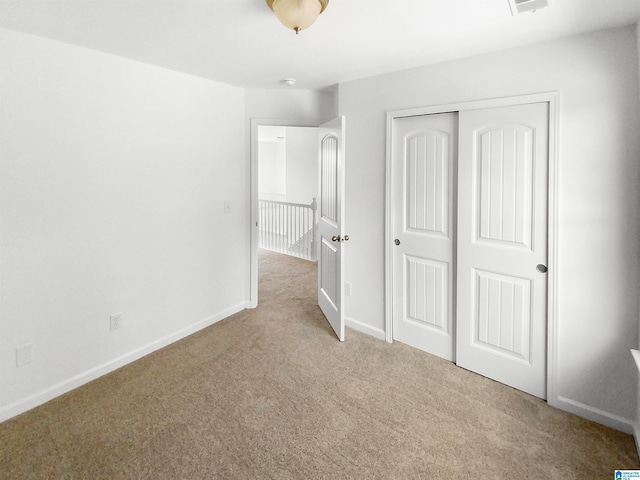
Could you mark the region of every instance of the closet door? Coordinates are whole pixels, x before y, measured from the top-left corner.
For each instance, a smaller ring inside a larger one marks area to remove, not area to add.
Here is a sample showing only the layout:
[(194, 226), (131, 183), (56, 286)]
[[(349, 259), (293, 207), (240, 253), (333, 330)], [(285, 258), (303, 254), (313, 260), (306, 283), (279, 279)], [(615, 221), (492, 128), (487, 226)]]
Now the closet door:
[(548, 167), (548, 103), (532, 104), (459, 112), (459, 157), (457, 261), (457, 365), (542, 398), (546, 398), (546, 294)]
[(457, 112), (403, 118), (394, 120), (394, 136), (392, 158), (392, 190), (391, 195), (394, 243), (393, 250), (393, 337), (397, 340), (449, 360), (454, 360), (453, 323), (453, 278), (455, 271), (453, 260), (454, 230), (454, 179), (457, 142)]

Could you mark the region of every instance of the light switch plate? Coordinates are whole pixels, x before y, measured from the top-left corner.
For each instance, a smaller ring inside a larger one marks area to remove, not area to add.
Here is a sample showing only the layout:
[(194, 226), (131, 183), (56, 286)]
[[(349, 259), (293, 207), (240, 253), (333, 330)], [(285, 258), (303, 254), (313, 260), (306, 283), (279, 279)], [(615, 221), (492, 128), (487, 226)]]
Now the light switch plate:
[(110, 316), (110, 330), (112, 331), (121, 328), (122, 324), (122, 313), (116, 313), (111, 315)]

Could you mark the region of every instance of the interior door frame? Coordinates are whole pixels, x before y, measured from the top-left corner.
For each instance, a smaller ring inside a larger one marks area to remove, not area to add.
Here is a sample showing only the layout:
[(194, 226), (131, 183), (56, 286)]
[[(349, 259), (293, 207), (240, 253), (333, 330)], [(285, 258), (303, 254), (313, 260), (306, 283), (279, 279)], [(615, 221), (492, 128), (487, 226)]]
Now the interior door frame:
[(314, 121), (278, 119), (268, 118), (251, 118), (250, 123), (250, 195), (249, 203), (250, 207), (250, 260), (249, 275), (250, 279), (249, 283), (248, 302), (249, 308), (256, 308), (258, 304), (258, 256), (259, 234), (258, 224), (259, 220), (259, 202), (258, 204), (259, 191), (258, 174), (259, 176), (258, 159), (259, 140), (258, 133), (259, 126), (305, 127), (319, 127), (318, 123)]
[(387, 111), (385, 213), (385, 341), (393, 343), (393, 227), (391, 186), (392, 181), (393, 125), (394, 120), (406, 117), (500, 107), (539, 103), (548, 103), (549, 109), (548, 220), (548, 242), (547, 315), (547, 402), (553, 406), (559, 407), (557, 384), (557, 354), (558, 332), (557, 324), (558, 230), (558, 157), (559, 93), (555, 91), (438, 105), (391, 111)]

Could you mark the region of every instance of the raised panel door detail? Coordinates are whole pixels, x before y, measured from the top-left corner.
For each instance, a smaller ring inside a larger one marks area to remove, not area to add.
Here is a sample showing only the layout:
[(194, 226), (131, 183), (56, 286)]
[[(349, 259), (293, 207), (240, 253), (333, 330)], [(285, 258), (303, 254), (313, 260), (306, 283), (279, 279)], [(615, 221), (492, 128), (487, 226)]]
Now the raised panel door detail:
[(449, 137), (446, 133), (430, 131), (411, 135), (405, 139), (405, 156), (406, 196), (405, 201), (406, 223), (408, 231), (416, 231), (422, 233), (434, 233), (448, 236), (449, 162)]
[(320, 266), (321, 275), (320, 278), (320, 289), (331, 303), (333, 307), (337, 309), (338, 301), (337, 295), (338, 293), (337, 277), (338, 261), (338, 253), (336, 248), (323, 237), (321, 245)]
[(528, 363), (530, 362), (531, 333), (531, 280), (479, 270), (475, 270), (475, 296), (476, 301), (472, 332), (473, 337), (472, 343), (497, 351)]
[(477, 239), (481, 241), (494, 241), (531, 249), (532, 243), (533, 199), (534, 176), (533, 167), (534, 144), (533, 140), (534, 130), (528, 126), (511, 124), (493, 128), (478, 133), (475, 166), (476, 181), (478, 198), (477, 225)]
[(345, 326), (343, 308), (343, 298), (341, 293), (342, 277), (342, 267), (344, 260), (344, 250), (339, 242), (330, 239), (344, 236), (342, 215), (344, 195), (344, 118), (340, 117), (321, 125), (318, 134), (319, 202), (319, 215), (317, 227), (319, 237), (318, 260), (318, 275), (317, 288), (318, 306), (327, 319), (340, 341), (344, 341), (345, 335)]
[(320, 214), (323, 219), (337, 226), (337, 203), (338, 181), (338, 140), (334, 135), (329, 135), (321, 141), (321, 170), (320, 174), (321, 180), (321, 205)]
[(390, 240), (397, 240), (390, 253), (392, 266), (391, 318), (393, 339), (451, 361), (455, 360), (453, 332), (454, 328), (453, 307), (454, 216), (455, 168), (456, 164), (458, 112), (393, 118), (390, 144), (391, 152), (389, 176), (391, 217), (389, 226), (393, 232)]
[(438, 261), (406, 255), (405, 260), (405, 269), (406, 281), (405, 290), (407, 320), (411, 320), (441, 331), (448, 332), (448, 264)]

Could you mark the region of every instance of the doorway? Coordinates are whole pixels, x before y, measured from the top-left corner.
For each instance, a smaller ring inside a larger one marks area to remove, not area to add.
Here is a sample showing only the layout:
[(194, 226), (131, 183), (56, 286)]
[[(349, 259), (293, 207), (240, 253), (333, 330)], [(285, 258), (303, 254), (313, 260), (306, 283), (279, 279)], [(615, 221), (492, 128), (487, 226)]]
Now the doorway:
[[(312, 229), (307, 232), (304, 228), (299, 231), (301, 237), (294, 239), (291, 246), (306, 244), (308, 234), (313, 230), (312, 240), (308, 242), (312, 247), (317, 244), (318, 276), (318, 304), (341, 342), (344, 340), (344, 314), (342, 292), (342, 274), (344, 259), (342, 243), (348, 241), (348, 235), (344, 235), (344, 155), (345, 121), (343, 116), (318, 126), (297, 125), (288, 122), (252, 119), (251, 124), (251, 252), (249, 292), (249, 308), (255, 308), (258, 303), (258, 248), (261, 239), (260, 176), (259, 156), (260, 152), (260, 128), (277, 132), (281, 130), (270, 128), (276, 126), (291, 129), (310, 131), (314, 145), (307, 143), (303, 150), (313, 149), (313, 153), (309, 152), (312, 159), (304, 170), (312, 170), (316, 174), (315, 179), (317, 201), (313, 200), (312, 205), (313, 211), (318, 210), (317, 225), (317, 235), (314, 220)], [(276, 215), (271, 217), (273, 221), (269, 228), (269, 237), (286, 236), (278, 234), (274, 235), (274, 231), (281, 232), (285, 230), (290, 233), (292, 229), (292, 220), (283, 219), (283, 214), (289, 211), (289, 207), (304, 206), (275, 200), (262, 202), (277, 204)], [(286, 178), (280, 181), (272, 179), (268, 183), (276, 189), (288, 183)], [(284, 194), (288, 199), (290, 191), (295, 191), (301, 181), (292, 181), (292, 188), (284, 187)], [(280, 163), (276, 157), (271, 163), (276, 167)], [(282, 195), (278, 192), (270, 192), (275, 195)], [(306, 189), (313, 190), (313, 185)]]
[[(256, 308), (258, 304), (258, 246), (260, 242), (259, 222), (260, 216), (259, 198), (260, 168), (259, 162), (260, 144), (260, 128), (265, 127), (272, 130), (268, 133), (273, 137), (273, 149), (277, 151), (277, 137), (282, 135), (286, 128), (297, 127), (316, 127), (316, 125), (304, 122), (290, 121), (285, 121), (278, 119), (251, 119), (250, 143), (250, 204), (251, 208), (250, 223), (250, 245), (249, 290), (248, 294), (249, 302), (249, 308)], [(280, 195), (286, 189), (281, 180), (270, 179)], [(272, 162), (275, 166), (282, 163), (275, 152)]]
[(318, 231), (317, 233), (318, 163), (318, 128), (312, 127), (258, 126), (258, 193), (259, 215), (259, 248), (273, 251), (315, 262), (317, 258)]
[(450, 360), (463, 367), (542, 398), (547, 398), (554, 383), (555, 322), (552, 313), (554, 304), (555, 186), (555, 95), (550, 94), (468, 103), (443, 108), (423, 109), (388, 113), (389, 144), (387, 165), (387, 341), (397, 340)]

